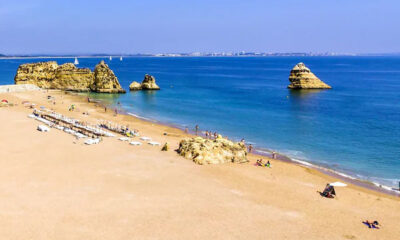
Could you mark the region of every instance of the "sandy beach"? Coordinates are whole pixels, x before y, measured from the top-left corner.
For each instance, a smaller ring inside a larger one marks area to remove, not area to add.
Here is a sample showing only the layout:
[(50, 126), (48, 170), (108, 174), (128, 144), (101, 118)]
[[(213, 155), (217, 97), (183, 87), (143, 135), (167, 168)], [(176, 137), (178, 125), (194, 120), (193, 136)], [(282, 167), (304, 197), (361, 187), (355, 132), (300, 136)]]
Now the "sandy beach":
[[(0, 195), (0, 235), (5, 239), (307, 239), (400, 239), (400, 198), (352, 185), (336, 189), (337, 197), (333, 199), (322, 198), (317, 191), (322, 191), (326, 184), (339, 180), (313, 169), (272, 159), (272, 168), (254, 167), (257, 156), (249, 155), (250, 163), (200, 166), (180, 156), (175, 151), (181, 138), (190, 137), (178, 129), (145, 121), (126, 115), (114, 116), (111, 110), (104, 114), (104, 108), (92, 103), (87, 103), (83, 97), (75, 96), (58, 91), (32, 91), (16, 93), (1, 93), (0, 98), (18, 105), (0, 108)], [(138, 129), (141, 134), (161, 143), (169, 142), (170, 151), (161, 152), (161, 146), (151, 146), (145, 143), (140, 146), (132, 146), (115, 138), (106, 138), (99, 144), (89, 146), (62, 131), (55, 129), (45, 133), (36, 130), (39, 122), (27, 117), (33, 110), (23, 106), (22, 101), (28, 101), (68, 116), (95, 124), (103, 119)], [(379, 220), (381, 229), (370, 229), (361, 222), (365, 220)], [(76, 112), (67, 111), (71, 104), (76, 104)], [(56, 105), (46, 99), (48, 95), (54, 96)]]

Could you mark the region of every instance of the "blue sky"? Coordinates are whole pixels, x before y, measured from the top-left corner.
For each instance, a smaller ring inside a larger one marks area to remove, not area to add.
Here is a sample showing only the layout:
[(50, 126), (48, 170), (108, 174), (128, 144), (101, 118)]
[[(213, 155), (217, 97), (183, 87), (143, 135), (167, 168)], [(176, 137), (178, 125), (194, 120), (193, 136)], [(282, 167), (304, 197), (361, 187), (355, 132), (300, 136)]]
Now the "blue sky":
[(314, 52), (371, 53), (400, 52), (400, 0), (279, 0), (273, 1), (263, 0), (149, 0), (137, 1), (107, 0), (63, 0), (18, 0), (8, 1), (0, 0), (0, 53), (15, 54), (50, 53), (140, 53), (175, 52), (250, 51), (273, 52)]

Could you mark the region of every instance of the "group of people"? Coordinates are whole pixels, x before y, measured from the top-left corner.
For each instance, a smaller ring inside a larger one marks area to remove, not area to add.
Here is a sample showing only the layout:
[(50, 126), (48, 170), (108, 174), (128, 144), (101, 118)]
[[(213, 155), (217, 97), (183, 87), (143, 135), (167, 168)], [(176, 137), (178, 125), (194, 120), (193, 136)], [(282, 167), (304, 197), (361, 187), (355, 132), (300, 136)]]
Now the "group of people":
[(128, 137), (132, 137), (138, 135), (139, 130), (135, 129), (130, 129), (129, 126), (118, 126), (120, 125), (114, 126), (113, 127), (111, 123), (100, 123), (98, 126), (102, 128), (104, 128), (111, 131), (119, 133)]
[(258, 166), (267, 167), (271, 168), (271, 164), (269, 160), (268, 159), (266, 163), (264, 163), (262, 159), (257, 159), (256, 161), (256, 165)]

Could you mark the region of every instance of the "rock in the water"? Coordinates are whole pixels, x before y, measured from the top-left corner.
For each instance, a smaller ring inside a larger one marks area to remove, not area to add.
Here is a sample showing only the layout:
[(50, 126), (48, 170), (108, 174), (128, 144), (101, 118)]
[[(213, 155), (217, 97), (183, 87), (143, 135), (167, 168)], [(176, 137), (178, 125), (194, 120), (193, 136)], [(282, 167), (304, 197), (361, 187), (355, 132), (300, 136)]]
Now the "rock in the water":
[(129, 88), (131, 91), (142, 90), (142, 88), (141, 84), (135, 81), (134, 81), (130, 84)]
[(143, 80), (141, 85), (143, 90), (160, 90), (160, 87), (156, 84), (155, 79), (153, 76), (146, 74), (144, 78), (144, 80)]
[(217, 164), (231, 162), (237, 163), (241, 163), (248, 162), (247, 157), (247, 151), (245, 145), (242, 143), (235, 143), (226, 139), (220, 137), (215, 140), (203, 139), (205, 138), (197, 137), (196, 138), (186, 139), (182, 140), (179, 145), (178, 153), (186, 158), (194, 161), (195, 163), (203, 165), (204, 164)]
[(131, 91), (142, 90), (160, 90), (160, 87), (156, 84), (155, 79), (153, 76), (146, 74), (145, 75), (144, 79), (141, 84), (135, 81), (132, 82), (129, 87)]
[(118, 80), (114, 73), (103, 60), (98, 64), (96, 66), (94, 72), (94, 83), (92, 89), (93, 91), (103, 93), (125, 93), (125, 91), (121, 86)]
[(125, 92), (121, 87), (113, 72), (105, 65), (98, 68), (96, 65), (97, 72), (93, 73), (89, 68), (77, 68), (74, 64), (70, 63), (59, 65), (54, 61), (48, 61), (50, 62), (29, 63), (20, 65), (14, 78), (15, 84), (33, 84), (41, 88), (48, 89), (54, 89), (78, 91), (90, 91), (114, 93), (120, 93)]
[(289, 80), (291, 83), (288, 87), (288, 88), (293, 89), (330, 89), (331, 87), (323, 82), (312, 73), (309, 68), (306, 67), (304, 63), (300, 62), (302, 63), (299, 63), (292, 69), (290, 73)]

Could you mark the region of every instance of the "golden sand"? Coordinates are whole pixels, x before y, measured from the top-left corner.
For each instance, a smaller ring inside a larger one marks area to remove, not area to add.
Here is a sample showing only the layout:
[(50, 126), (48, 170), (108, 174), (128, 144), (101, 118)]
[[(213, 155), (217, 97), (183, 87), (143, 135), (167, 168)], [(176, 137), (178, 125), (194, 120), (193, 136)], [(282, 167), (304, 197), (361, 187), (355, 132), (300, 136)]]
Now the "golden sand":
[[(105, 113), (103, 108), (85, 102), (81, 97), (66, 95), (58, 91), (0, 94), (1, 99), (5, 98), (19, 106), (0, 108), (0, 239), (125, 239), (324, 239), (400, 239), (400, 202), (398, 198), (358, 187), (351, 184), (346, 188), (336, 188), (337, 198), (333, 199), (322, 198), (316, 191), (323, 190), (326, 183), (338, 180), (312, 169), (272, 159), (272, 168), (254, 167), (255, 156), (250, 156), (251, 163), (200, 166), (180, 156), (174, 151), (185, 134), (180, 130), (139, 120), (129, 116), (113, 116), (112, 111)], [(55, 129), (46, 134), (35, 130), (40, 123), (27, 117), (32, 111), (21, 104), (25, 99), (68, 116), (94, 123), (101, 119), (105, 119), (139, 129), (142, 136), (147, 136), (162, 144), (168, 142), (171, 150), (163, 153), (160, 146), (133, 146), (125, 142), (118, 141), (118, 137), (104, 139), (100, 144), (87, 146), (70, 135)], [(362, 220), (379, 220), (382, 226), (379, 230), (367, 229)], [(56, 106), (47, 100), (47, 94), (56, 97)], [(77, 107), (77, 111), (69, 113), (68, 108), (73, 102)], [(90, 116), (83, 115), (86, 110)]]

